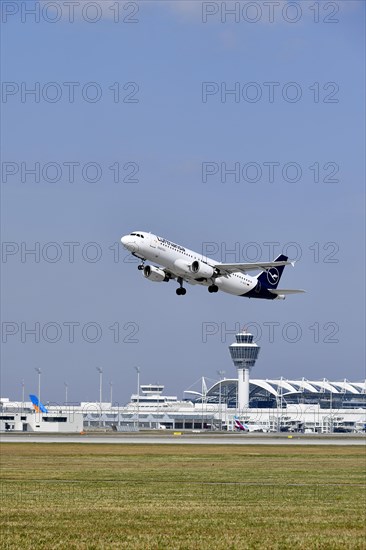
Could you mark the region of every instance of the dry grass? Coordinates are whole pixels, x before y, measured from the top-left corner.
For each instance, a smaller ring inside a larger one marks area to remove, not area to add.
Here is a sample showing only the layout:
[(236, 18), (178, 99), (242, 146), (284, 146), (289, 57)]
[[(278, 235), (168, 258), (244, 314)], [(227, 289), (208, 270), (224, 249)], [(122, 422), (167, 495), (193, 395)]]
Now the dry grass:
[(6, 444), (1, 445), (2, 502), (1, 523), (1, 548), (12, 549), (160, 549), (311, 549), (366, 549), (365, 451), (362, 447), (280, 446), (231, 446), (67, 444)]

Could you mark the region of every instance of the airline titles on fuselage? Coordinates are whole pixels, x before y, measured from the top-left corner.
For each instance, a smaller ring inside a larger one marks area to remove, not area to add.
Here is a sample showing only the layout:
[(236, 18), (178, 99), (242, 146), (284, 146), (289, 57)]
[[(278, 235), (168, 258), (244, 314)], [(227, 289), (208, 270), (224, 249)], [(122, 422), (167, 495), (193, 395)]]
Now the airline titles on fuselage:
[(165, 239), (158, 236), (157, 235), (157, 240), (162, 243), (167, 245), (178, 250), (182, 252), (185, 252), (185, 248), (181, 246), (171, 242)]

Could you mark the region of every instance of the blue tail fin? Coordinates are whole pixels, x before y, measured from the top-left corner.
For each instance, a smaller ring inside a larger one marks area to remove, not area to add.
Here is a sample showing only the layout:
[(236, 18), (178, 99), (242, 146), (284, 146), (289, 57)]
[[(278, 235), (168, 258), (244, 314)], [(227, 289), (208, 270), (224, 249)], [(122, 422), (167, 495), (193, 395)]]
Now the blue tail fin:
[(40, 412), (47, 413), (48, 411), (44, 405), (39, 401), (38, 397), (32, 394), (29, 395), (29, 396), (33, 405), (35, 410), (38, 412)]
[[(278, 267), (273, 267), (267, 270), (262, 272), (258, 275), (257, 279), (261, 284), (265, 288), (276, 289), (281, 277), (285, 266), (280, 266)], [(282, 254), (276, 258), (273, 262), (280, 261), (287, 261), (288, 257)]]

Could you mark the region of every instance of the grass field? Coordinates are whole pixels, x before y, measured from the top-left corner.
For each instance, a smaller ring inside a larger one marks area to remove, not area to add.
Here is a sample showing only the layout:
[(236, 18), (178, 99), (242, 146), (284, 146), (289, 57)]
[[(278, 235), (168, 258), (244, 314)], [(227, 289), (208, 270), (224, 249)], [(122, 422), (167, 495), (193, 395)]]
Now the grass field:
[(1, 548), (12, 549), (185, 549), (341, 549), (366, 549), (365, 449), (361, 447), (276, 446), (142, 445), (6, 443), (1, 445)]

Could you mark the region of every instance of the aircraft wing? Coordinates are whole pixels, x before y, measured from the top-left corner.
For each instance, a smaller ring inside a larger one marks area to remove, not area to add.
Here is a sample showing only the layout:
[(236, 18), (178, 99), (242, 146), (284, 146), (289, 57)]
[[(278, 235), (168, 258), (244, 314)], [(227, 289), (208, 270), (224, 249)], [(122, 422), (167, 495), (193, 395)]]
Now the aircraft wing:
[(245, 273), (249, 271), (258, 270), (265, 270), (269, 269), (273, 267), (277, 267), (289, 265), (294, 265), (294, 262), (288, 261), (273, 261), (271, 262), (267, 262), (245, 263), (223, 264), (216, 264), (214, 267), (222, 274), (229, 274), (237, 272), (241, 272)]
[(300, 293), (304, 293), (307, 291), (300, 289), (268, 289), (272, 294), (279, 295), (293, 294)]

